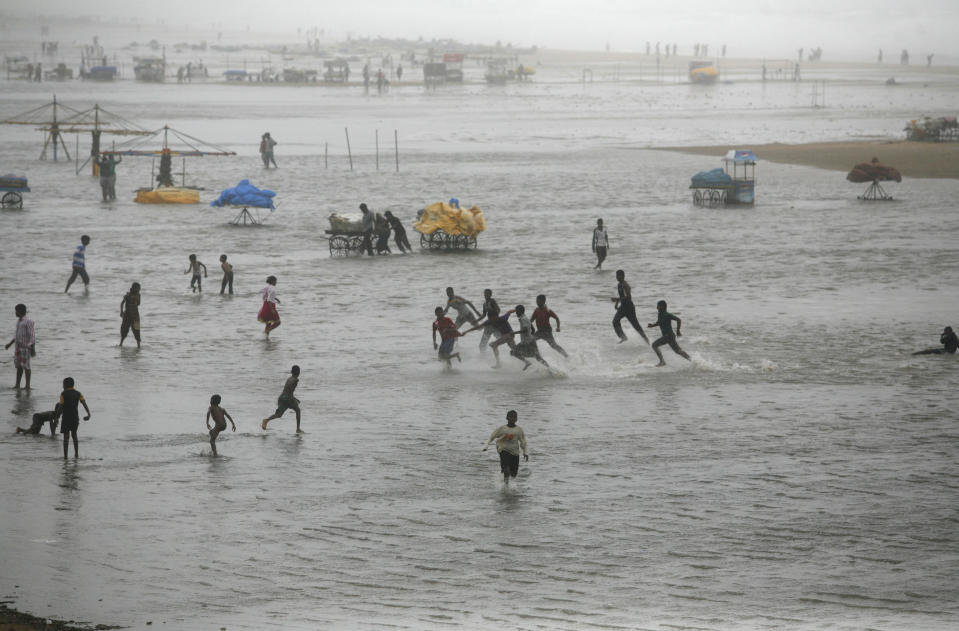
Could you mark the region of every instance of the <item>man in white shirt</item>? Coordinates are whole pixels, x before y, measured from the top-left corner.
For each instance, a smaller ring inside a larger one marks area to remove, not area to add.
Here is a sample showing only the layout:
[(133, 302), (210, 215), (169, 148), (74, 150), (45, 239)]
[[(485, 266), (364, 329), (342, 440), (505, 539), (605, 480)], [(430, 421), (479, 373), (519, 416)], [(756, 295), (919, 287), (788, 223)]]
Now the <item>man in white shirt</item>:
[(500, 458), (501, 470), (504, 477), (504, 483), (508, 484), (511, 477), (515, 478), (518, 472), (520, 452), (528, 462), (527, 445), (524, 430), (516, 425), (518, 416), (516, 410), (511, 410), (506, 414), (507, 424), (496, 428), (484, 446), (483, 451), (487, 450), (490, 443), (496, 440), (496, 445)]
[(549, 369), (549, 365), (541, 356), (538, 351), (530, 320), (525, 314), (525, 307), (522, 305), (516, 305), (515, 310), (519, 324), (519, 331), (515, 332), (520, 335), (520, 341), (515, 348), (510, 351), (511, 355), (524, 362), (524, 371), (531, 365), (526, 358), (534, 358)]
[(27, 310), (24, 304), (17, 304), (14, 309), (18, 319), (14, 338), (7, 344), (5, 349), (15, 344), (14, 363), (16, 370), (16, 379), (15, 388), (20, 390), (21, 379), (25, 376), (25, 386), (28, 391), (31, 387), (31, 357), (35, 352), (34, 348), (35, 341), (34, 322), (26, 316)]
[(598, 261), (594, 269), (601, 269), (601, 266), (607, 255), (607, 251), (609, 246), (608, 241), (608, 236), (605, 228), (603, 224), (603, 220), (601, 218), (597, 220), (597, 225), (593, 232), (592, 245), (592, 251), (596, 254)]

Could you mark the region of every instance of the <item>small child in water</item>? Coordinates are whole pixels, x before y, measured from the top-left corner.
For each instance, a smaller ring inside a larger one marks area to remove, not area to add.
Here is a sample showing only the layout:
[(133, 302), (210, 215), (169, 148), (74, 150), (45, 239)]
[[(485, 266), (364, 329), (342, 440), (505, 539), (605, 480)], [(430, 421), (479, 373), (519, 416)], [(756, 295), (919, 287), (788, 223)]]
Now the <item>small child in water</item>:
[[(232, 426), (232, 431), (236, 431), (234, 420), (230, 416), (224, 408), (220, 407), (221, 396), (215, 393), (211, 398), (209, 407), (206, 418), (207, 427), (209, 431), (211, 448), (214, 456), (218, 456), (215, 442), (218, 434), (226, 429), (226, 419), (229, 419)], [(212, 417), (215, 424), (211, 429), (210, 425), (210, 418)]]
[(59, 407), (58, 403), (54, 410), (36, 413), (32, 417), (32, 425), (28, 428), (22, 428), (18, 426), (16, 429), (16, 434), (27, 434), (38, 435), (42, 429), (43, 425), (49, 421), (51, 436), (55, 436), (58, 423), (57, 418)]
[(223, 278), (221, 284), (221, 289), (220, 294), (223, 294), (226, 288), (229, 287), (229, 294), (233, 295), (233, 266), (227, 262), (227, 254), (222, 254), (219, 259), (221, 263), (221, 268), (223, 272)]
[(207, 277), (207, 269), (205, 265), (198, 260), (196, 254), (190, 254), (189, 259), (190, 263), (188, 268), (183, 274), (192, 273), (191, 282), (191, 289), (194, 293), (198, 291), (202, 292), (202, 285), (200, 273), (200, 268), (203, 267), (203, 275)]

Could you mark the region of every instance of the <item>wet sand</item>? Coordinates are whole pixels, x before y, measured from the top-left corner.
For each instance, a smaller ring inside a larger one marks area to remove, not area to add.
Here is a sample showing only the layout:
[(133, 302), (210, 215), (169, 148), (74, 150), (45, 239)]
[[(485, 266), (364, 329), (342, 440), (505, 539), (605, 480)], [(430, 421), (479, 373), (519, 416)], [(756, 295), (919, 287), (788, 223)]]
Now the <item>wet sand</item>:
[(94, 625), (75, 625), (70, 622), (43, 618), (20, 612), (10, 608), (6, 604), (0, 603), (0, 631), (82, 631), (116, 629), (121, 627), (100, 624)]
[[(930, 143), (895, 140), (891, 141), (852, 141), (799, 144), (784, 144), (778, 143), (736, 148), (751, 148), (761, 161), (810, 166), (825, 169), (849, 172), (857, 163), (868, 162), (875, 156), (884, 164), (897, 168), (905, 178), (946, 178), (959, 179), (959, 143)], [(695, 146), (691, 147), (664, 147), (659, 149), (699, 155), (722, 156), (733, 146)]]

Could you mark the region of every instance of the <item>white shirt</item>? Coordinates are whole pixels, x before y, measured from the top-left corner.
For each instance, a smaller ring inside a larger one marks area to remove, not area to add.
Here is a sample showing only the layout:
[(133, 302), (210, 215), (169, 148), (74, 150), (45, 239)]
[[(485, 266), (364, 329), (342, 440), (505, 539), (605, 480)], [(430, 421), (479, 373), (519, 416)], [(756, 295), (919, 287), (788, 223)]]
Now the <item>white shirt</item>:
[(264, 302), (267, 302), (277, 304), (276, 292), (276, 288), (272, 285), (268, 284), (263, 288), (262, 293)]
[(521, 450), (525, 455), (527, 446), (524, 431), (517, 424), (512, 427), (508, 425), (502, 425), (493, 431), (487, 443), (487, 445), (495, 439), (498, 452), (504, 451), (517, 456), (521, 454)]
[(521, 343), (528, 343), (534, 341), (530, 319), (525, 314), (518, 317), (520, 330), (520, 339)]
[(593, 247), (608, 247), (608, 236), (605, 227), (595, 227), (593, 234)]

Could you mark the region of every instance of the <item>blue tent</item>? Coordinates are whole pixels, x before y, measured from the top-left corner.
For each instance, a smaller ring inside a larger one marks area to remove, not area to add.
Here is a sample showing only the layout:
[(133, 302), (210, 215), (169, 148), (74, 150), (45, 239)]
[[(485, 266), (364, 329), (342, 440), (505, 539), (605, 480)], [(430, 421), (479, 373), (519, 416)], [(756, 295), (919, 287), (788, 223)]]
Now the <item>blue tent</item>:
[(219, 207), (228, 205), (237, 206), (263, 208), (268, 208), (272, 211), (276, 209), (273, 200), (276, 194), (273, 190), (260, 189), (250, 184), (249, 180), (244, 179), (237, 186), (223, 190), (218, 198), (210, 203), (211, 206)]

